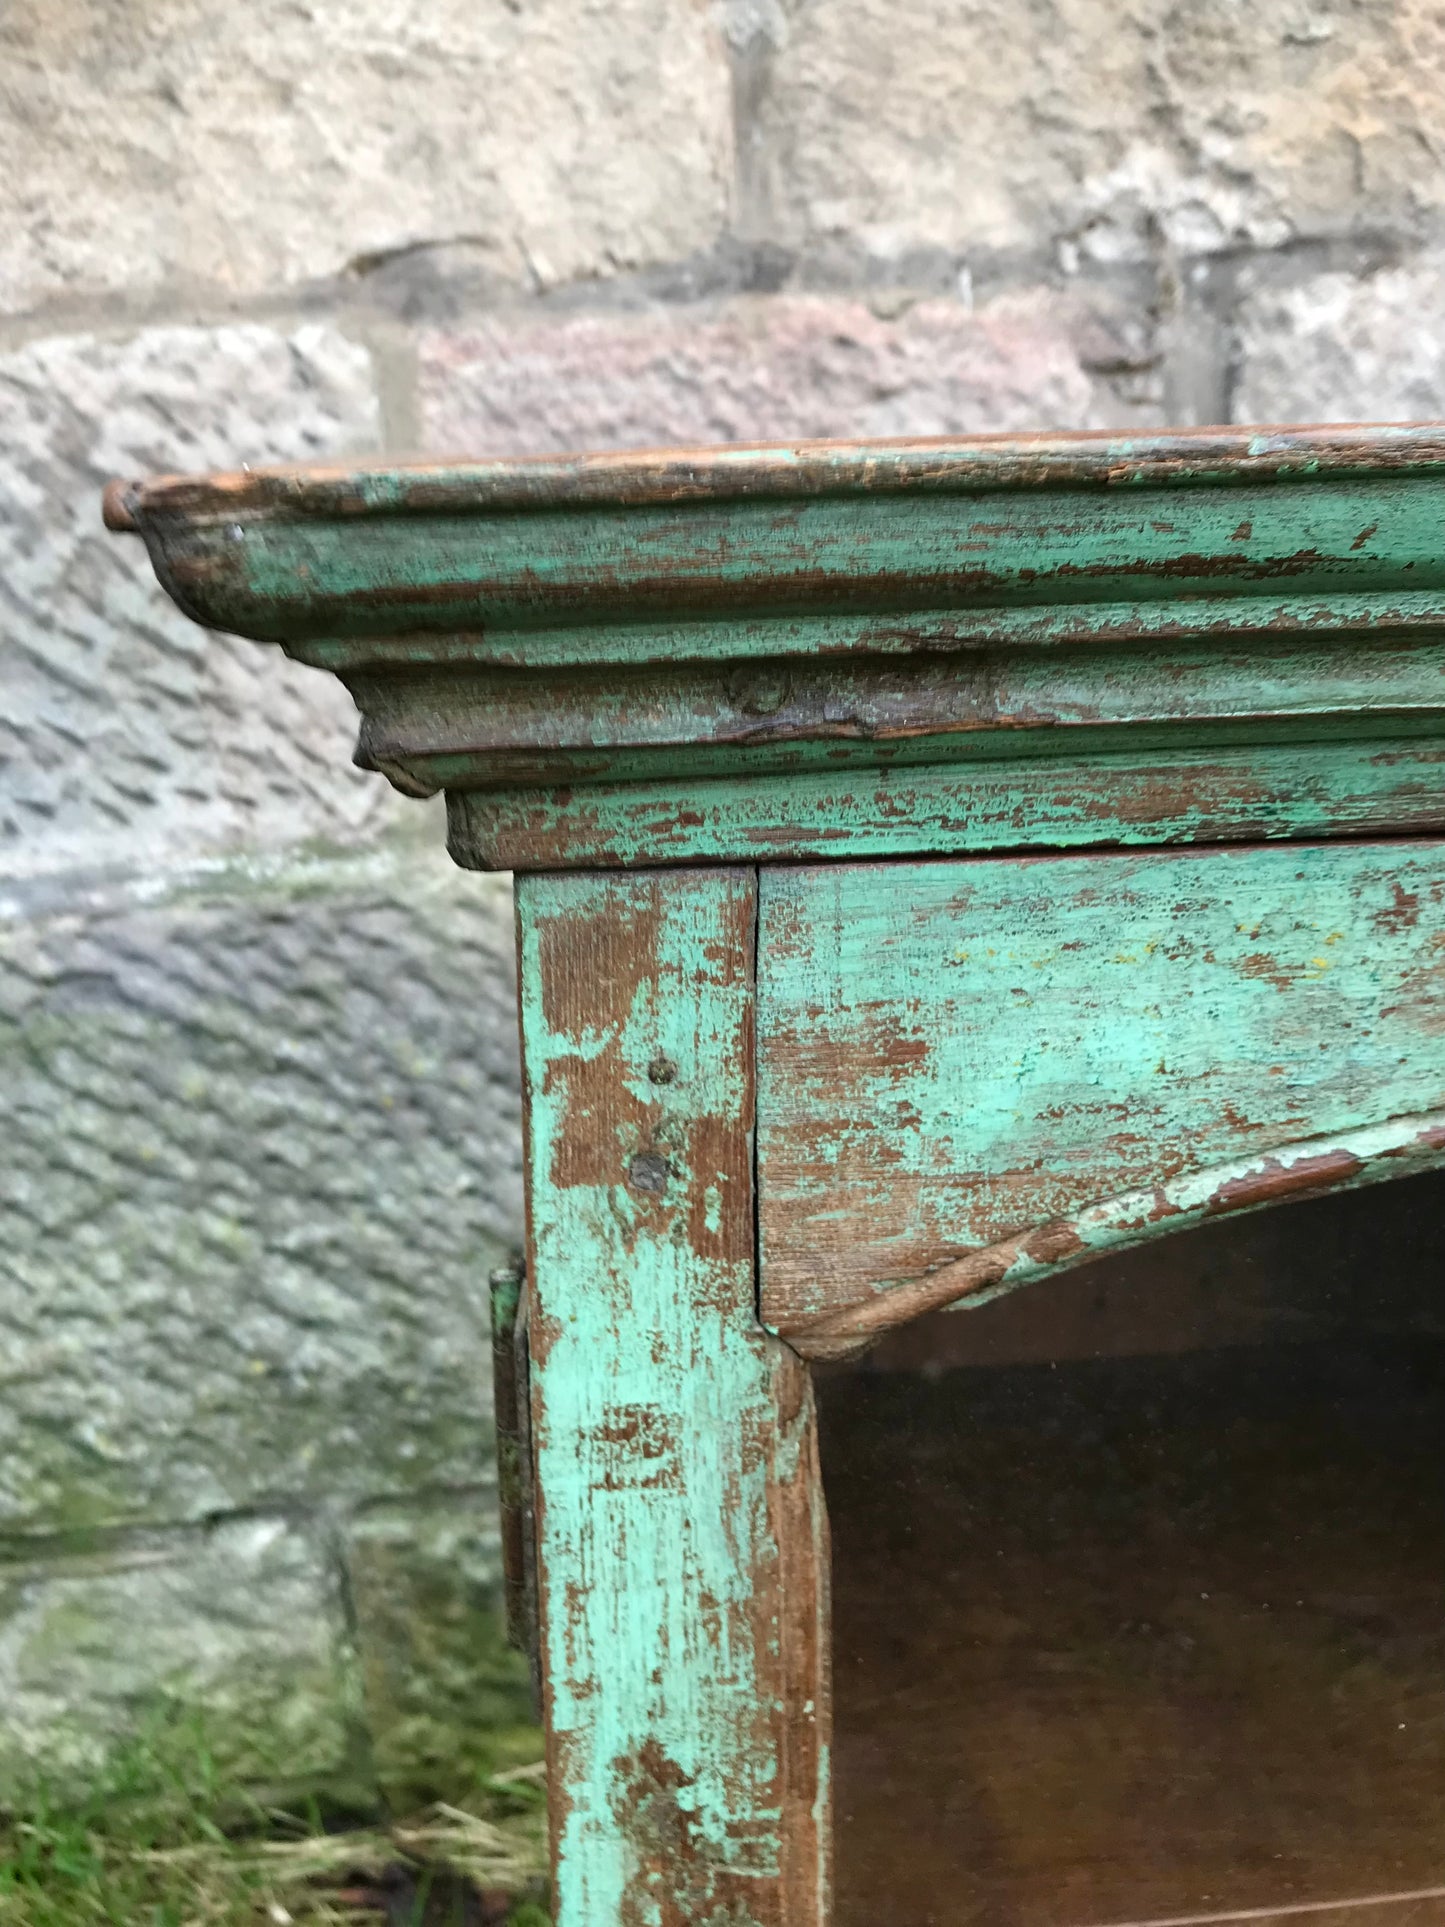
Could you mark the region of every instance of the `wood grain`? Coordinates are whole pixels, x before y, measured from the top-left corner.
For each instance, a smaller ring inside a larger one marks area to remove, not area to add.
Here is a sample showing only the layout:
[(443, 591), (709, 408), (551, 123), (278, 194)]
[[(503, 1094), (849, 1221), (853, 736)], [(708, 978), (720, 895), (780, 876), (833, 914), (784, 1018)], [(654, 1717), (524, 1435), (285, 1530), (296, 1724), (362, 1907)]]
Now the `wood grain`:
[(828, 1903), (827, 1545), (808, 1372), (794, 1353), (763, 1331), (756, 1317), (752, 1177), (754, 872), (726, 871), (520, 879), (518, 897), (528, 1149), (533, 1427), (556, 1913), (559, 1927), (822, 1927)]
[(158, 515), (225, 521), (236, 513), (258, 512), (329, 518), (577, 507), (593, 503), (646, 504), (824, 495), (948, 492), (1051, 485), (1071, 487), (1191, 486), (1326, 476), (1428, 475), (1445, 469), (1445, 427), (1428, 423), (1223, 426), (1131, 433), (1112, 430), (889, 441), (811, 441), (392, 464), (312, 464), (236, 470), (204, 476), (169, 475), (107, 487), (104, 508), (107, 527), (127, 531)]
[[(928, 1275), (1018, 1242), (980, 1292), (1077, 1259), (1097, 1230), (1098, 1248), (1171, 1229), (1298, 1147), (1299, 1187), (1352, 1177), (1337, 1160), (1378, 1157), (1343, 1145), (1343, 1135), (1445, 1109), (1445, 844), (1433, 842), (772, 870), (762, 873), (759, 944), (759, 1155), (763, 1317), (802, 1345), (900, 1286), (926, 1309)], [(1334, 1165), (1309, 1167), (1309, 1143), (1332, 1135)], [(1081, 1214), (1110, 1199), (1092, 1231)], [(1213, 1174), (1198, 1199), (1189, 1186), (1199, 1173)]]
[(974, 1306), (1104, 1256), (1228, 1216), (1411, 1175), (1445, 1164), (1445, 1108), (1338, 1130), (1267, 1151), (1250, 1153), (1072, 1207), (1059, 1216), (948, 1261), (858, 1303), (826, 1311), (790, 1328), (790, 1341), (809, 1358), (851, 1357), (884, 1333), (928, 1312)]

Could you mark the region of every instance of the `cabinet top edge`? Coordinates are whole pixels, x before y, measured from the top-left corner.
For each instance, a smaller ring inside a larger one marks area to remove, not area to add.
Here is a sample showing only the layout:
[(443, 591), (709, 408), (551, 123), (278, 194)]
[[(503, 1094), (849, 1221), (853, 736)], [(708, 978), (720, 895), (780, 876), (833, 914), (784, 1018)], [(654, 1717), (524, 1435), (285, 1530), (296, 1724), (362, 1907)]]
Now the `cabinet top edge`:
[(114, 481), (105, 491), (105, 524), (114, 530), (138, 532), (156, 519), (204, 522), (245, 513), (289, 521), (655, 505), (812, 496), (963, 493), (1053, 487), (1104, 488), (1196, 486), (1445, 472), (1445, 422), (1296, 426), (1225, 426), (1132, 433), (1109, 431), (886, 441), (823, 441), (419, 462), (300, 465)]

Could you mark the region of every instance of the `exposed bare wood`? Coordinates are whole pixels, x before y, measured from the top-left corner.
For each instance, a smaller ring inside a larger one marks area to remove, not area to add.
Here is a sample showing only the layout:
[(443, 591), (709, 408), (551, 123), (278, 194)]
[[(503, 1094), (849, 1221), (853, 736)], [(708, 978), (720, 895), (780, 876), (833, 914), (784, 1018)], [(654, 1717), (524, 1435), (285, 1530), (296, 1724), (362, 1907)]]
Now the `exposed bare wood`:
[(831, 442), (636, 451), (417, 465), (310, 465), (112, 483), (104, 496), (107, 526), (126, 530), (146, 514), (228, 515), (247, 510), (333, 515), (445, 513), (609, 502), (648, 503), (827, 493), (958, 490), (1047, 485), (1100, 486), (1219, 483), (1239, 479), (1430, 472), (1445, 464), (1445, 431), (1438, 423), (1267, 427), (1219, 427), (1133, 435), (1113, 432), (980, 436), (961, 441)]

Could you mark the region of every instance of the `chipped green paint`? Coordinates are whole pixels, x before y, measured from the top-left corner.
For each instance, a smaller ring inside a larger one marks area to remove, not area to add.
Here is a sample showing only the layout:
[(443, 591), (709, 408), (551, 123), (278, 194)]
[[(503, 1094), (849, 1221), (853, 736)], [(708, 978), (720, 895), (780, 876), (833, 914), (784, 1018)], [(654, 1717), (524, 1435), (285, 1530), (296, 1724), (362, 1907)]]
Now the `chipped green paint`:
[[(1190, 1174), (1223, 1173), (1330, 1133), (1349, 1133), (1445, 1109), (1445, 844), (1399, 842), (764, 871), (760, 898), (758, 1111), (763, 1309), (767, 1323), (800, 1340), (841, 1310), (993, 1247), (1078, 1220), (1083, 1207), (1143, 1190), (1161, 1195), (1157, 1231), (1187, 1219)], [(1075, 1256), (1079, 1230), (1053, 1256)]]
[(518, 892), (528, 1147), (533, 1412), (545, 1702), (548, 1714), (558, 1927), (818, 1927), (826, 1905), (826, 1799), (818, 1762), (827, 1731), (820, 1634), (825, 1546), (806, 1371), (755, 1319), (751, 1172), (754, 872), (709, 871), (635, 877), (522, 878)]
[(570, 862), (612, 866), (665, 862), (855, 859), (1109, 845), (1142, 845), (1445, 830), (1445, 742), (1434, 740), (1358, 740), (1184, 751), (1160, 748), (1087, 758), (1016, 758), (859, 772), (770, 774), (693, 783), (644, 783), (561, 790), (452, 792), (448, 797), (450, 850), (460, 864), (481, 869), (550, 869)]
[(697, 614), (649, 622), (614, 618), (590, 630), (582, 613), (570, 624), (411, 633), (350, 633), (351, 621), (285, 638), (286, 652), (301, 661), (345, 675), (362, 670), (405, 671), (435, 664), (523, 669), (649, 668), (678, 661), (755, 664), (801, 657), (941, 655), (978, 646), (1014, 648), (1218, 640), (1239, 645), (1257, 637), (1431, 633), (1445, 621), (1445, 592), (1430, 587), (1373, 593), (1352, 589), (1348, 579), (1316, 594), (1295, 583), (1287, 593), (1265, 586), (1250, 594), (1220, 593), (1217, 584), (1178, 582), (1176, 597), (1068, 600), (1054, 604), (919, 606), (909, 595), (885, 610), (845, 606), (829, 614), (749, 614), (732, 610), (724, 621), (705, 613), (702, 595)]
[(1328, 1133), (1271, 1151), (1250, 1154), (1087, 1204), (887, 1288), (875, 1296), (802, 1321), (791, 1330), (790, 1341), (810, 1358), (846, 1358), (864, 1349), (882, 1334), (928, 1312), (976, 1307), (1095, 1259), (1229, 1215), (1421, 1173), (1445, 1165), (1445, 1111), (1441, 1110)]
[[(269, 639), (344, 678), (363, 714), (359, 758), (409, 794), (448, 790), (458, 859), (496, 868), (742, 860), (809, 853), (938, 852), (1191, 835), (1355, 833), (1401, 809), (1401, 828), (1431, 827), (1362, 745), (1378, 738), (1445, 740), (1445, 434), (1432, 427), (1247, 431), (657, 453), (418, 469), (273, 472), (119, 487), (109, 496), (112, 523), (143, 532), (164, 583), (199, 620)], [(1191, 828), (1186, 779), (1196, 756), (1209, 793)], [(1134, 755), (1112, 814), (1106, 759)], [(1164, 772), (1165, 808), (1147, 808), (1150, 768)], [(951, 767), (1002, 759), (1017, 776)], [(1079, 762), (1081, 782), (1050, 764)]]
[(750, 673), (682, 664), (603, 677), (575, 672), (563, 680), (492, 670), (459, 670), (449, 679), (446, 715), (437, 716), (435, 687), (373, 672), (348, 678), (364, 717), (359, 753), (373, 767), (401, 769), (416, 784), (453, 790), (646, 780), (971, 760), (1092, 754), (1189, 741), (1200, 732), (1215, 745), (1439, 733), (1444, 717), (1445, 647), (1431, 638), (1344, 638), (1175, 646), (1166, 653), (1132, 646), (1008, 652), (979, 646), (943, 657), (922, 654), (912, 662), (782, 663)]
[(1191, 488), (1265, 481), (1439, 476), (1445, 469), (1445, 428), (1437, 422), (1332, 425), (1311, 428), (1214, 426), (1188, 430), (978, 436), (962, 440), (814, 441), (370, 466), (320, 465), (242, 470), (204, 476), (161, 476), (144, 483), (113, 482), (105, 493), (105, 516), (109, 527), (132, 530), (149, 515), (227, 522), (238, 513), (259, 512), (323, 520), (575, 508), (593, 504), (773, 500), (819, 497), (955, 494), (1019, 487)]
[[(522, 663), (622, 659), (623, 637), (599, 624), (673, 624), (673, 656), (699, 653), (675, 628), (696, 614), (871, 614), (876, 649), (884, 612), (1069, 609), (1067, 633), (1077, 638), (1119, 626), (1117, 607), (1202, 596), (1293, 606), (1301, 623), (1337, 595), (1366, 597), (1387, 622), (1401, 597), (1427, 597), (1437, 619), (1445, 615), (1445, 553), (1440, 544), (1445, 478), (1248, 485), (1217, 491), (1016, 491), (983, 496), (885, 495), (781, 503), (742, 501), (458, 515), (386, 516), (335, 521), (242, 514), (225, 527), (193, 522), (175, 534), (166, 560), (175, 588), (212, 621), (262, 639), (470, 632), (473, 657)], [(547, 629), (552, 648), (532, 658), (525, 633)], [(1176, 606), (1166, 626), (1176, 630), (1188, 613)]]

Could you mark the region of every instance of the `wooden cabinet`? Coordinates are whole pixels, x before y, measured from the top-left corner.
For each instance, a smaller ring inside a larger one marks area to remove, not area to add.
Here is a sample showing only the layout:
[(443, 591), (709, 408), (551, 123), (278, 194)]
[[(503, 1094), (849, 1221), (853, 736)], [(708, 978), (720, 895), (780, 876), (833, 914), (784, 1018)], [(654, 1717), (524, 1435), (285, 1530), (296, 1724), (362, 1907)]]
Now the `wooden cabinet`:
[(1445, 1163), (1445, 431), (1423, 427), (718, 450), (408, 469), (283, 471), (114, 485), (108, 519), (145, 536), (162, 582), (189, 612), (339, 674), (361, 709), (360, 759), (412, 794), (445, 790), (457, 861), (516, 870), (530, 1250), (525, 1300), (542, 1669), (559, 1927), (821, 1927), (830, 1911), (828, 1553), (808, 1361), (845, 1356), (923, 1310), (980, 1300), (1211, 1218)]

